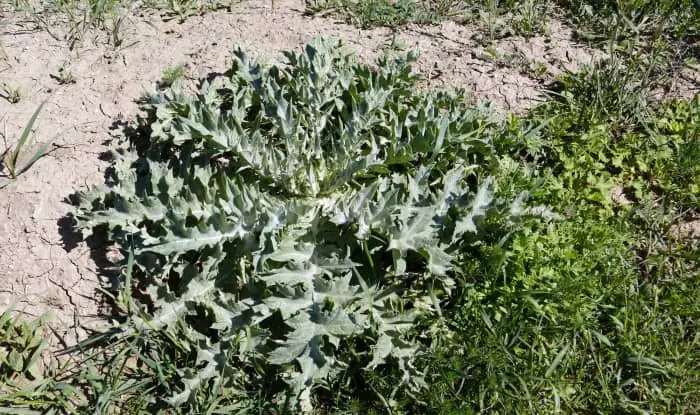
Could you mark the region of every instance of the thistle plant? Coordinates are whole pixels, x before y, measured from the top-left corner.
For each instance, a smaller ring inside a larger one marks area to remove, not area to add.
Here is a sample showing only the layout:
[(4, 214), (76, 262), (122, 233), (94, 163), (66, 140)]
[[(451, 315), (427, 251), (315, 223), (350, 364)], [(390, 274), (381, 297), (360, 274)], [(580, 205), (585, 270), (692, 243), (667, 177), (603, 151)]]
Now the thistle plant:
[(195, 97), (176, 88), (152, 97), (144, 108), (147, 114), (130, 148), (118, 152), (107, 186), (82, 193), (76, 213), (77, 225), (87, 236), (102, 231), (123, 250), (128, 277), (123, 283), (123, 294), (139, 289), (139, 296), (125, 295), (129, 320), (113, 336), (120, 337), (161, 333), (197, 356), (153, 382), (154, 388), (169, 384), (160, 404), (203, 411), (200, 392), (216, 385), (218, 396), (250, 396), (249, 390), (280, 380), (275, 403), (297, 410), (312, 411), (315, 387), (331, 382), (348, 368), (349, 352), (358, 353), (366, 371), (389, 366), (402, 373), (399, 387), (416, 390), (424, 386), (422, 373), (415, 363), (422, 350), (422, 339), (410, 330), (418, 320), (438, 315), (442, 304), (449, 300), (463, 247), (479, 243), (485, 216), (501, 212), (494, 200), (496, 158), (487, 132), (492, 126), (486, 111), (466, 105), (458, 93), (414, 91), (418, 77), (410, 69), (411, 53), (397, 60), (381, 59), (375, 69), (356, 63), (352, 54), (336, 41), (319, 39), (307, 45), (302, 53), (286, 52), (284, 65), (266, 67), (253, 63), (242, 49), (235, 50), (229, 74), (204, 83)]

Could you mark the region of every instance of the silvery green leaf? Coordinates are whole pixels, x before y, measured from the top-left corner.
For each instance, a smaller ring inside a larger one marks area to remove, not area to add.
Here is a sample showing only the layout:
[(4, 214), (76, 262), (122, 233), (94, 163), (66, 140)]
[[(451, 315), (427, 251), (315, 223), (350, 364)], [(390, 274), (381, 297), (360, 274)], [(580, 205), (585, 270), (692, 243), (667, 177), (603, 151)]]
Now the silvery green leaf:
[(485, 215), (487, 209), (493, 201), (494, 187), (494, 177), (488, 177), (479, 189), (477, 193), (471, 202), (468, 212), (457, 221), (455, 228), (455, 238), (459, 238), (463, 234), (468, 232), (472, 233), (476, 233), (477, 229), (475, 223), (475, 219), (482, 217)]
[(139, 318), (135, 318), (136, 328), (140, 330), (149, 329), (158, 329), (175, 324), (186, 314), (189, 308), (189, 303), (195, 301), (201, 301), (212, 295), (215, 291), (215, 285), (213, 280), (204, 280), (194, 279), (189, 282), (186, 292), (180, 297), (160, 298), (158, 311), (154, 314), (153, 318), (146, 320)]
[(217, 364), (214, 359), (214, 354), (207, 350), (200, 349), (197, 358), (198, 362), (206, 362), (202, 369), (190, 369), (182, 371), (181, 376), (181, 380), (184, 385), (183, 390), (166, 399), (169, 404), (174, 407), (179, 407), (192, 398), (198, 391), (201, 384), (218, 375)]

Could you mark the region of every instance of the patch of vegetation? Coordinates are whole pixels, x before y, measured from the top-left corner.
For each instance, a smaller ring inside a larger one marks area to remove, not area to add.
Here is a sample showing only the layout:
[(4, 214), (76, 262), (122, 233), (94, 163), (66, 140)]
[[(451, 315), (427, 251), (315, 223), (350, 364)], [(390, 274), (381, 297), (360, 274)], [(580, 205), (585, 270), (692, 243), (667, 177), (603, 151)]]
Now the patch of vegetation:
[[(37, 409), (41, 407), (61, 408), (68, 413), (75, 413), (75, 407), (68, 402), (73, 388), (70, 384), (65, 384), (67, 394), (60, 391), (61, 382), (56, 380), (57, 371), (55, 367), (44, 366), (42, 357), (48, 345), (47, 339), (48, 329), (47, 324), (51, 318), (51, 314), (46, 314), (34, 319), (23, 318), (10, 307), (0, 314), (0, 413), (7, 414), (13, 414), (40, 413), (20, 408), (32, 408)], [(52, 404), (46, 405), (47, 401)]]
[[(187, 17), (216, 10), (228, 8), (232, 5), (232, 0), (150, 0), (142, 2), (132, 2), (121, 0), (63, 0), (46, 2), (31, 0), (14, 0), (14, 10), (23, 13), (39, 28), (45, 31), (58, 40), (64, 40), (68, 42), (71, 48), (78, 46), (88, 32), (95, 31), (107, 33), (107, 41), (113, 48), (121, 48), (131, 46), (126, 42), (125, 31), (125, 21), (137, 14), (156, 12), (165, 20), (178, 19), (183, 22)], [(67, 32), (57, 31), (57, 27), (63, 28), (67, 23)]]
[(637, 47), (611, 53), (610, 59), (560, 77), (548, 101), (525, 114), (498, 121), (487, 106), (468, 106), (460, 92), (416, 91), (417, 76), (408, 67), (413, 55), (379, 62), (377, 70), (355, 63), (349, 52), (334, 42), (319, 40), (300, 53), (286, 53), (287, 64), (269, 67), (254, 64), (238, 49), (230, 74), (203, 83), (197, 96), (186, 95), (178, 86), (150, 98), (129, 147), (118, 150), (106, 186), (82, 193), (75, 217), (82, 232), (116, 242), (122, 253), (120, 286), (113, 293), (120, 323), (67, 351), (79, 363), (44, 377), (41, 399), (18, 401), (16, 408), (65, 408), (66, 403), (97, 413), (286, 413), (526, 413), (695, 413), (700, 407), (697, 322), (700, 312), (699, 240), (678, 230), (700, 216), (700, 100), (651, 102), (666, 76), (664, 64)]
[(681, 39), (689, 35), (697, 37), (700, 26), (699, 4), (694, 0), (557, 0), (558, 4), (570, 13), (579, 25), (593, 29), (604, 41), (617, 31), (619, 36), (653, 36), (663, 32), (672, 39)]
[[(145, 8), (155, 10), (159, 13), (164, 20), (168, 20), (176, 18), (181, 22), (187, 18), (194, 15), (199, 15), (218, 10), (225, 9), (229, 9), (233, 4), (237, 2), (236, 0), (147, 0), (145, 3)], [(272, 3), (274, 6), (274, 0), (270, 0)]]
[(406, 0), (391, 1), (387, 0), (306, 0), (306, 13), (313, 14), (335, 13), (347, 16), (350, 21), (364, 28), (379, 26), (395, 27), (409, 23), (436, 23), (447, 18), (453, 18), (463, 21), (481, 21), (487, 26), (492, 39), (513, 34), (532, 36), (543, 32), (545, 28), (547, 5), (544, 0), (504, 1), (492, 0), (468, 1), (458, 0), (448, 0), (428, 1)]
[[(433, 7), (429, 7), (426, 3), (413, 0), (400, 0), (396, 1), (382, 0), (305, 0), (306, 14), (334, 13), (347, 16), (348, 20), (363, 28), (382, 26), (393, 27), (410, 23), (435, 23), (444, 18), (447, 11), (444, 4), (449, 2), (443, 1)], [(444, 5), (440, 9), (440, 4)]]
[(74, 84), (78, 81), (75, 76), (67, 66), (61, 66), (56, 74), (50, 74), (51, 78), (55, 80), (60, 85), (65, 85)]
[(667, 58), (677, 65), (687, 58), (697, 55), (697, 43), (700, 30), (700, 19), (699, 6), (696, 0), (476, 0), (469, 1), (457, 0), (424, 1), (410, 0), (306, 0), (306, 12), (312, 14), (335, 13), (347, 16), (349, 20), (364, 28), (375, 26), (385, 26), (394, 27), (408, 23), (425, 23), (436, 22), (446, 18), (479, 23), (486, 29), (489, 41), (514, 35), (529, 37), (546, 34), (547, 23), (553, 15), (569, 19), (578, 30), (578, 38), (605, 44), (612, 38), (617, 42), (632, 42), (639, 47), (644, 47), (646, 52), (661, 49), (668, 52)]

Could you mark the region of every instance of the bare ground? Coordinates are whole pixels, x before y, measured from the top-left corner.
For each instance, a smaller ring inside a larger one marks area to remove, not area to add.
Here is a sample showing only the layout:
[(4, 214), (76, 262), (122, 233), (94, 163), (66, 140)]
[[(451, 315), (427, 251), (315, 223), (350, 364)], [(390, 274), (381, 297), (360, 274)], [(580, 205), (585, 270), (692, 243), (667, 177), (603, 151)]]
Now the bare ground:
[[(36, 140), (53, 143), (53, 151), (14, 183), (0, 191), (0, 310), (13, 302), (19, 310), (31, 315), (51, 311), (55, 314), (53, 347), (60, 347), (62, 342), (70, 343), (85, 334), (81, 327), (104, 324), (97, 288), (105, 281), (105, 272), (94, 261), (104, 256), (105, 246), (89, 244), (72, 234), (70, 221), (65, 218), (71, 208), (66, 200), (70, 194), (102, 182), (107, 163), (98, 158), (122, 133), (114, 124), (134, 120), (139, 110), (134, 101), (142, 92), (152, 90), (166, 67), (185, 63), (191, 79), (226, 70), (233, 45), (243, 45), (255, 56), (273, 60), (281, 50), (295, 49), (321, 34), (344, 40), (363, 61), (370, 62), (387, 51), (392, 41), (421, 51), (417, 69), (426, 76), (425, 87), (462, 87), (477, 100), (489, 100), (497, 108), (520, 111), (538, 102), (545, 81), (564, 70), (573, 70), (600, 54), (571, 41), (571, 30), (557, 22), (550, 23), (549, 35), (530, 39), (511, 38), (496, 43), (495, 51), (486, 49), (477, 39), (482, 37), (477, 28), (449, 22), (434, 26), (409, 26), (396, 31), (384, 28), (363, 31), (336, 20), (303, 16), (302, 0), (278, 0), (274, 11), (268, 1), (249, 1), (232, 9), (190, 18), (183, 23), (165, 22), (156, 17), (133, 18), (127, 22), (125, 48), (117, 50), (107, 45), (105, 33), (96, 33), (75, 50), (69, 50), (65, 41), (57, 40), (17, 16), (7, 16), (0, 39), (8, 59), (0, 63), (0, 77), (22, 91), (22, 100), (16, 104), (0, 100), (0, 115), (11, 143), (38, 105), (47, 100), (36, 130)], [(62, 67), (74, 75), (77, 83), (60, 86), (55, 77)], [(52, 27), (54, 33), (65, 33), (67, 27)]]

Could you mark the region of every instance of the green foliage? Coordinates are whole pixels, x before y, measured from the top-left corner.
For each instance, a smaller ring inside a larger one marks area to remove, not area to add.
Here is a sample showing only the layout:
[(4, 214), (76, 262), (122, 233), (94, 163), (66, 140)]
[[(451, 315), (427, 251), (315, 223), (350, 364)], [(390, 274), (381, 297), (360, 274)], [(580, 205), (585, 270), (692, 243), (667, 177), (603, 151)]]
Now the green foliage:
[[(117, 346), (116, 360), (100, 363), (102, 377), (91, 393), (106, 412), (113, 404), (137, 413), (176, 407), (185, 412), (303, 409), (376, 413), (415, 413), (686, 412), (698, 407), (697, 336), (694, 324), (700, 314), (696, 240), (681, 236), (677, 228), (697, 215), (699, 100), (665, 102), (653, 109), (639, 85), (651, 90), (653, 82), (645, 65), (609, 61), (562, 77), (556, 97), (522, 117), (512, 116), (500, 126), (484, 112), (464, 105), (458, 96), (444, 92), (414, 93), (415, 78), (403, 61), (382, 61), (376, 71), (354, 64), (343, 49), (319, 40), (300, 55), (287, 53), (287, 66), (266, 68), (250, 64), (242, 51), (235, 54), (232, 75), (204, 85), (196, 98), (176, 91), (152, 98), (133, 148), (120, 153), (107, 187), (84, 195), (78, 223), (88, 232), (102, 229), (128, 253), (120, 302), (128, 323), (98, 339)], [(522, 220), (522, 214), (563, 221)]]
[[(492, 240), (467, 251), (456, 290), (457, 305), (443, 308), (445, 330), (436, 339), (426, 372), (435, 375), (426, 379), (431, 387), (418, 402), (406, 398), (397, 400), (397, 409), (406, 413), (479, 413), (622, 412), (673, 413), (693, 412), (698, 408), (697, 333), (694, 323), (700, 315), (697, 258), (698, 240), (677, 235), (677, 226), (697, 215), (697, 169), (700, 159), (693, 150), (698, 142), (698, 97), (688, 102), (665, 102), (656, 110), (627, 114), (619, 107), (627, 105), (624, 100), (610, 100), (608, 106), (599, 106), (599, 93), (577, 94), (587, 79), (606, 76), (585, 71), (564, 83), (563, 100), (547, 102), (522, 118), (511, 117), (494, 143), (502, 156), (498, 178), (501, 197), (509, 198), (528, 188), (532, 203), (545, 202), (566, 218), (544, 226), (534, 222), (508, 240)], [(611, 197), (616, 185), (632, 200), (622, 206)]]
[[(643, 36), (654, 36), (657, 31), (661, 30), (667, 36), (673, 39), (681, 39), (687, 35), (696, 36), (700, 23), (698, 4), (695, 0), (557, 0), (571, 15), (580, 24), (602, 34), (604, 39), (617, 31), (617, 36), (634, 37)], [(590, 35), (600, 37), (592, 33)]]
[(287, 65), (266, 67), (251, 63), (244, 51), (236, 50), (230, 76), (204, 83), (198, 95), (192, 98), (176, 89), (152, 98), (135, 147), (119, 154), (107, 187), (82, 194), (76, 223), (87, 234), (106, 230), (108, 238), (133, 255), (133, 274), (146, 298), (136, 304), (126, 295), (130, 319), (120, 336), (166, 337), (186, 354), (182, 359), (170, 359), (172, 369), (148, 387), (160, 388), (158, 405), (202, 411), (202, 392), (217, 385), (231, 404), (244, 401), (245, 391), (275, 392), (278, 406), (311, 410), (314, 400), (312, 389), (336, 382), (344, 373), (392, 368), (399, 374), (394, 388), (418, 391), (424, 387), (423, 374), (414, 362), (423, 352), (422, 342), (411, 330), (417, 320), (436, 315), (455, 287), (456, 261), (463, 249), (483, 239), (483, 218), (494, 215), (507, 223), (510, 210), (528, 213), (520, 205), (494, 201), (496, 158), (487, 132), (494, 126), (484, 111), (466, 106), (458, 95), (444, 92), (414, 93), (416, 78), (407, 64), (412, 55), (397, 61), (380, 60), (377, 71), (355, 63), (352, 55), (336, 42), (321, 39), (306, 46), (303, 54), (285, 53)]
[(49, 313), (33, 319), (23, 318), (10, 307), (0, 315), (0, 414), (11, 414), (78, 413), (78, 407), (85, 404), (86, 398), (78, 388), (88, 377), (70, 370), (68, 366), (50, 358), (48, 347), (49, 322), (52, 317)]
[[(552, 187), (545, 197), (554, 204), (577, 205), (582, 197), (588, 201), (610, 207), (613, 188), (617, 188), (631, 201), (662, 197), (675, 204), (678, 210), (697, 209), (697, 193), (700, 177), (697, 166), (700, 161), (698, 150), (700, 131), (700, 104), (697, 96), (690, 101), (663, 102), (658, 110), (650, 109), (649, 100), (652, 83), (640, 79), (639, 71), (632, 67), (603, 63), (563, 78), (558, 98), (533, 110), (529, 116), (521, 120), (511, 119), (510, 133), (505, 135), (500, 143), (499, 151), (516, 153), (519, 159), (537, 160), (539, 168), (552, 168)], [(547, 119), (546, 126), (534, 129)], [(522, 136), (521, 131), (536, 131)]]
[(479, 22), (487, 27), (489, 34), (489, 40), (515, 35), (530, 37), (545, 33), (551, 13), (547, 13), (552, 9), (550, 2), (546, 0), (478, 0), (476, 1), (462, 2), (461, 13), (462, 18), (469, 21)]
[(21, 321), (18, 315), (13, 318), (13, 311), (11, 307), (0, 314), (0, 380), (4, 386), (15, 383), (19, 378), (36, 379), (41, 377), (40, 363), (39, 359), (42, 351), (47, 345), (43, 331), (45, 323), (50, 319), (50, 315), (45, 315), (35, 320), (27, 321)]
[(306, 0), (306, 12), (312, 14), (333, 12), (347, 16), (350, 21), (364, 28), (379, 26), (395, 27), (409, 23), (435, 23), (446, 18), (453, 17), (463, 20), (483, 21), (488, 25), (492, 37), (502, 37), (513, 34), (519, 34), (530, 37), (545, 31), (547, 3), (543, 0), (504, 1), (490, 0), (468, 1), (458, 0), (420, 1), (410, 0), (391, 1), (387, 0)]
[(485, 248), (478, 253), (461, 291), (462, 305), (451, 309), (444, 317), (450, 328), (449, 335), (439, 339), (427, 373), (435, 374), (426, 380), (433, 387), (422, 397), (425, 407), (406, 400), (402, 409), (404, 413), (479, 413), (487, 411), (502, 413), (555, 413), (622, 412), (679, 413), (697, 406), (697, 374), (694, 361), (697, 354), (697, 335), (693, 323), (700, 311), (693, 299), (700, 293), (696, 270), (658, 282), (644, 282), (632, 266), (628, 246), (635, 235), (628, 233), (624, 221), (574, 220), (522, 233), (503, 249)]
[[(63, 40), (67, 41), (71, 49), (78, 45), (82, 40), (87, 32), (91, 30), (106, 30), (112, 32), (110, 37), (112, 41), (121, 39), (120, 31), (124, 13), (129, 8), (119, 0), (60, 0), (48, 2), (39, 2), (32, 0), (16, 0), (16, 10), (24, 13), (40, 28), (48, 33), (57, 40)], [(65, 35), (59, 35), (53, 31), (58, 21), (63, 22), (67, 21), (69, 29)], [(120, 41), (119, 44), (112, 42), (112, 46), (117, 47), (121, 46)]]
[[(415, 91), (417, 78), (404, 60), (380, 62), (376, 70), (356, 63), (338, 44), (318, 40), (276, 68), (254, 65), (239, 49), (227, 74), (202, 85), (196, 97), (184, 94), (179, 88), (148, 98), (146, 113), (129, 148), (119, 150), (106, 186), (83, 193), (75, 215), (85, 235), (105, 236), (122, 248), (121, 281), (114, 298), (121, 324), (68, 350), (75, 365), (51, 369), (41, 377), (0, 391), (0, 409), (108, 413), (293, 413), (312, 408), (317, 413), (696, 413), (700, 407), (697, 321), (700, 316), (699, 240), (687, 230), (698, 224), (700, 186), (700, 100), (656, 102), (654, 97), (697, 40), (697, 15), (688, 1), (582, 1), (556, 1), (575, 18), (584, 39), (610, 39), (609, 59), (561, 77), (547, 102), (523, 116), (511, 115), (503, 122), (491, 118), (488, 107), (467, 107), (458, 93)], [(364, 27), (431, 21), (458, 13), (462, 18), (486, 20), (494, 37), (518, 33), (528, 36), (542, 32), (552, 1), (483, 1), (468, 2), (358, 1), (306, 2), (310, 12), (340, 11)], [(177, 2), (172, 9), (191, 10), (194, 2)], [(171, 12), (160, 2), (165, 18), (189, 15)], [(556, 220), (527, 220), (524, 215)]]
[(683, 208), (700, 209), (700, 146), (700, 97), (696, 95), (690, 102), (681, 101), (667, 102), (655, 113), (653, 128), (650, 132), (652, 140), (644, 153), (647, 157), (640, 162), (638, 170), (648, 178), (652, 186), (667, 194)]

